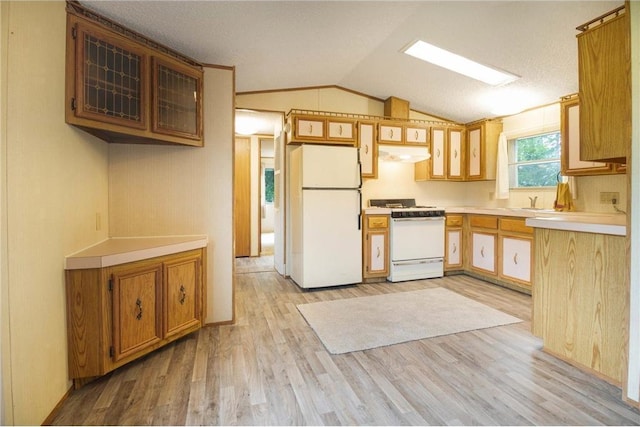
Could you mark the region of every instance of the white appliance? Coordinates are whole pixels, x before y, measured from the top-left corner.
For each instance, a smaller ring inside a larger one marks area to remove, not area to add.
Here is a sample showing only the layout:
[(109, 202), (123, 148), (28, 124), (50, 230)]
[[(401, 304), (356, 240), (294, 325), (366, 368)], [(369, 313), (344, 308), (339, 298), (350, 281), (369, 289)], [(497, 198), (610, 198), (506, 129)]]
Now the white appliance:
[(360, 283), (362, 279), (361, 190), (360, 167), (357, 148), (305, 144), (291, 151), (290, 163), (291, 245), (291, 264), (290, 277), (302, 288), (315, 288)]
[(391, 212), (390, 233), (390, 273), (387, 279), (394, 282), (442, 277), (444, 273), (445, 229), (445, 211), (441, 208), (415, 205), (415, 199), (385, 199), (383, 200), (370, 200), (370, 206), (385, 207), (390, 208)]

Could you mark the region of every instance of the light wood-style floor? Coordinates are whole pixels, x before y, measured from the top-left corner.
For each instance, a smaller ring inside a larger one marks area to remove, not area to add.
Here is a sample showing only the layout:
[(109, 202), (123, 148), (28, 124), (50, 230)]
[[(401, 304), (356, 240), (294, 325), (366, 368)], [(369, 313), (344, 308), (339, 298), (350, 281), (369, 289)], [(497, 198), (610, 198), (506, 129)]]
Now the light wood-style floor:
[[(344, 425), (639, 425), (640, 412), (622, 403), (620, 390), (542, 352), (540, 340), (530, 334), (530, 297), (465, 276), (400, 283), (381, 283), (304, 292), (290, 281), (251, 259), (244, 259), (236, 275), (236, 324), (207, 327), (76, 391), (66, 400), (54, 420), (55, 425)], [(428, 339), (342, 355), (330, 355), (296, 309), (296, 304), (309, 302), (406, 291), (437, 286), (444, 287), (524, 319), (522, 323)]]

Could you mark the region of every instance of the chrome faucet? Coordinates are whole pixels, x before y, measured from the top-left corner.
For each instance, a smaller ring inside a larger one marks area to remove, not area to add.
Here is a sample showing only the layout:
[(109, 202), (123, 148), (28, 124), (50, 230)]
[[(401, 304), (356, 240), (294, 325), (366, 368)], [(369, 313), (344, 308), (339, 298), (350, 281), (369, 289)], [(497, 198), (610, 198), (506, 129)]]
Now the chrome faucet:
[(534, 209), (537, 201), (538, 196), (533, 196), (535, 197), (529, 197), (530, 201), (530, 207)]

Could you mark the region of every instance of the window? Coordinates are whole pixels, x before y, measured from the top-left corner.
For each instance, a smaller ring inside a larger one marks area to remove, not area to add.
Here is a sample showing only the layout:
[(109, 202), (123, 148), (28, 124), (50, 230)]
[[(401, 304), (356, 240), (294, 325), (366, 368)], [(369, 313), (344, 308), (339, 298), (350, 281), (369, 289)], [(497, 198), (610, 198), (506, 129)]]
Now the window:
[(510, 188), (548, 187), (557, 185), (557, 178), (560, 171), (560, 152), (561, 148), (560, 131), (518, 138), (509, 141), (509, 164)]
[(274, 199), (274, 168), (264, 168), (264, 188), (265, 202), (269, 204), (273, 203)]

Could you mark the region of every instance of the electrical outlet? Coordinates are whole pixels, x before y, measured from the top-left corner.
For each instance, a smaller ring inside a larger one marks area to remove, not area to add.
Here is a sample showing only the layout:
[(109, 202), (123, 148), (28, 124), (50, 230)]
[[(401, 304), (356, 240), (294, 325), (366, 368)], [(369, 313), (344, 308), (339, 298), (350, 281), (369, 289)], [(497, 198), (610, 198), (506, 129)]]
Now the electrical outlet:
[(620, 199), (620, 197), (619, 192), (600, 192), (600, 203), (603, 204), (612, 204), (614, 200), (618, 203)]

